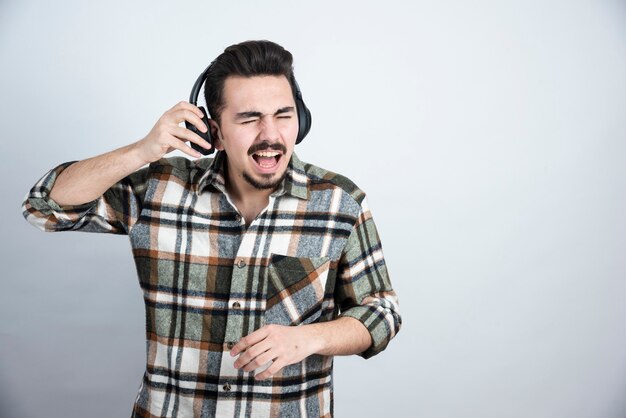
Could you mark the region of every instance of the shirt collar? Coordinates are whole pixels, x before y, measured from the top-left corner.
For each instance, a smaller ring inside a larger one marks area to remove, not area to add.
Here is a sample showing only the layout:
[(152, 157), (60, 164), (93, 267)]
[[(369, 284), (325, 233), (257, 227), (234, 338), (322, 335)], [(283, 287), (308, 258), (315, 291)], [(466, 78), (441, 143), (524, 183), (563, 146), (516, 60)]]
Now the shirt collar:
[[(306, 200), (309, 200), (308, 179), (306, 175), (304, 163), (300, 160), (294, 152), (287, 168), (287, 172), (284, 179), (272, 195), (276, 197), (286, 194)], [(209, 163), (205, 171), (198, 180), (197, 185), (198, 192), (202, 192), (206, 187), (213, 187), (226, 194), (224, 170), (224, 165), (226, 161), (226, 154), (222, 151), (218, 151), (213, 159)]]

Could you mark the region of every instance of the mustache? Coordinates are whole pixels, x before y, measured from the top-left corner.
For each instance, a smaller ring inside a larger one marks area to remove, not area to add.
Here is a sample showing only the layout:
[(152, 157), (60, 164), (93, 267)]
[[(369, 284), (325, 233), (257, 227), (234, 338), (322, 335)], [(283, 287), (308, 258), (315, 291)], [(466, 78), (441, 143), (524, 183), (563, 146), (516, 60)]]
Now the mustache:
[(285, 146), (280, 143), (271, 143), (268, 141), (262, 141), (262, 142), (255, 144), (250, 147), (248, 151), (248, 155), (251, 155), (257, 152), (267, 150), (269, 149), (282, 152), (283, 154), (287, 151)]

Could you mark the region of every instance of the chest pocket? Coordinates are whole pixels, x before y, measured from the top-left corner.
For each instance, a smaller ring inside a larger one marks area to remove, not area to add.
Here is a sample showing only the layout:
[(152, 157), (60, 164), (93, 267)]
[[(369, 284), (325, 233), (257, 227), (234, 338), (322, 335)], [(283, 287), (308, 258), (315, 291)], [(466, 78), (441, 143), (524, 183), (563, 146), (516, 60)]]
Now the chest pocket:
[(267, 324), (294, 325), (305, 324), (315, 322), (321, 314), (330, 262), (327, 257), (313, 258), (302, 258), (279, 255), (272, 255), (268, 271), (267, 298), (265, 319)]

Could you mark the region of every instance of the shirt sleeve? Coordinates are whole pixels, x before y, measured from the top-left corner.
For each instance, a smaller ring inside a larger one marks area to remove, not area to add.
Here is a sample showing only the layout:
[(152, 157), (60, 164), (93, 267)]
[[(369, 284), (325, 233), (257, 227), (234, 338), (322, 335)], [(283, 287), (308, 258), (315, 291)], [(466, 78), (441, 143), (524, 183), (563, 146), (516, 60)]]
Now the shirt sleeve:
[(122, 234), (127, 234), (139, 217), (147, 185), (148, 167), (143, 168), (117, 182), (100, 197), (93, 201), (79, 205), (60, 205), (50, 198), (50, 193), (59, 174), (75, 162), (69, 162), (60, 165), (47, 173), (35, 184), (26, 197), (22, 207), (22, 212), (27, 221), (39, 229), (46, 231), (77, 231)]
[(402, 323), (398, 308), (398, 298), (391, 285), (386, 266), (379, 237), (365, 198), (361, 205), (361, 211), (350, 235), (340, 261), (338, 274), (339, 282), (339, 303), (341, 311), (340, 315), (354, 318), (360, 321), (368, 330), (372, 339), (372, 345), (360, 355), (365, 358), (369, 358), (384, 350), (389, 342), (398, 332)]

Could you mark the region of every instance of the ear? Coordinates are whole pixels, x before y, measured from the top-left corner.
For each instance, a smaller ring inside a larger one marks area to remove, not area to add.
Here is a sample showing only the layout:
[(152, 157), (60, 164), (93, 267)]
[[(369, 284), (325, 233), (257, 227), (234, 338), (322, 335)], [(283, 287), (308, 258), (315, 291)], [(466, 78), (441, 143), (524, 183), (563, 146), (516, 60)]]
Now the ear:
[(215, 149), (218, 150), (223, 150), (224, 148), (222, 142), (222, 136), (220, 128), (216, 121), (212, 119), (209, 119), (209, 128), (211, 131), (211, 135), (213, 144), (212, 144)]

